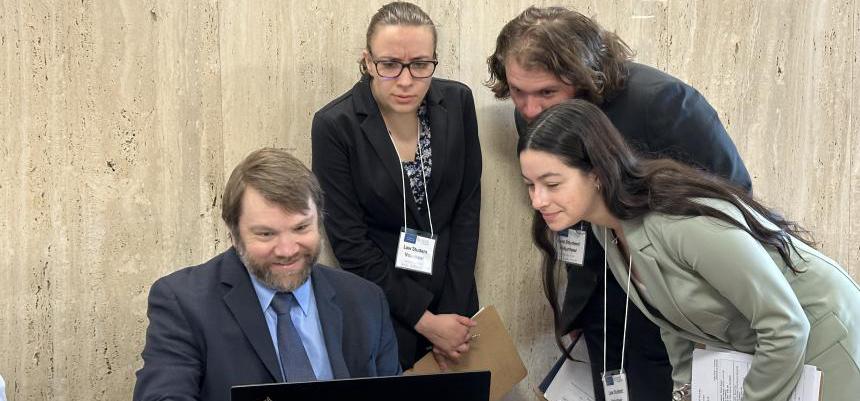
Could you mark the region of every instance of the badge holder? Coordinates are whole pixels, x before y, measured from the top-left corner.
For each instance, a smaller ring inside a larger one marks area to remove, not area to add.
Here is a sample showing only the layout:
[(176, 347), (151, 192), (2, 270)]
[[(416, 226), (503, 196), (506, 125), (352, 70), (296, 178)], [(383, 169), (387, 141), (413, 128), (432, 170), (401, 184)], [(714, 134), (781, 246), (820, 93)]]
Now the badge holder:
[(583, 266), (586, 241), (586, 232), (582, 223), (580, 223), (577, 228), (571, 228), (558, 232), (556, 247), (559, 261), (569, 264), (573, 264), (577, 266)]
[[(432, 275), (435, 248), (437, 237), (433, 231), (432, 216), (430, 209), (429, 191), (427, 186), (426, 177), (420, 143), (420, 125), (419, 128), (419, 137), (418, 154), (421, 165), (421, 169), (427, 205), (430, 233), (408, 228), (406, 210), (406, 184), (403, 166), (398, 153), (398, 164), (400, 168), (403, 192), (403, 219), (404, 225), (400, 231), (395, 263), (396, 268)], [(389, 136), (397, 154), (396, 146), (389, 130)]]
[(604, 330), (603, 359), (603, 369), (602, 382), (606, 401), (629, 401), (629, 395), (626, 374), (624, 371), (624, 359), (626, 343), (626, 334), (628, 318), (630, 279), (632, 275), (632, 254), (629, 254), (628, 271), (624, 320), (622, 340), (621, 369), (612, 371), (606, 371), (606, 355), (607, 349), (606, 345), (607, 315), (606, 309), (607, 299), (608, 264), (606, 254), (607, 254), (606, 247), (607, 230), (604, 226)]
[(629, 396), (626, 375), (622, 369), (608, 372), (605, 372), (602, 378), (603, 383), (605, 400), (608, 401), (629, 401)]
[(431, 275), (432, 271), (436, 238), (434, 234), (424, 232), (404, 227), (401, 229), (396, 258), (395, 267), (403, 269)]

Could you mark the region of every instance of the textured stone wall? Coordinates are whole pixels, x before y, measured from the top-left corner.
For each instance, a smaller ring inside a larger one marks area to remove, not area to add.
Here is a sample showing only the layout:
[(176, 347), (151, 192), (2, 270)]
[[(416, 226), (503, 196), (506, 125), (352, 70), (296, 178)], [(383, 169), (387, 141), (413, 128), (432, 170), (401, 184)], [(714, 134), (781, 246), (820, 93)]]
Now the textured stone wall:
[[(229, 245), (218, 215), (225, 176), (248, 151), (263, 146), (282, 146), (310, 161), (310, 118), (316, 109), (351, 87), (358, 76), (356, 61), (363, 46), (367, 20), (382, 2), (241, 0), (126, 0), (36, 1), (0, 0), (0, 372), (7, 380), (9, 401), (129, 399), (144, 339), (146, 295), (153, 280), (173, 270), (208, 259)], [(752, 173), (756, 194), (813, 231), (824, 250), (856, 276), (860, 266), (860, 143), (852, 122), (860, 119), (860, 107), (854, 99), (860, 49), (860, 1), (791, 0), (773, 1), (571, 1), (566, 3), (615, 30), (637, 51), (637, 60), (665, 70), (695, 85), (718, 110)], [(482, 84), (487, 77), (485, 60), (502, 25), (532, 2), (443, 0), (420, 2), (440, 26), (440, 76), (465, 81), (475, 92), (484, 156), (482, 231), (477, 273), (482, 304), (498, 306), (531, 373), (508, 399), (527, 400), (555, 357), (548, 312), (539, 285), (538, 254), (527, 239), (530, 214), (516, 163), (510, 102), (496, 101)]]

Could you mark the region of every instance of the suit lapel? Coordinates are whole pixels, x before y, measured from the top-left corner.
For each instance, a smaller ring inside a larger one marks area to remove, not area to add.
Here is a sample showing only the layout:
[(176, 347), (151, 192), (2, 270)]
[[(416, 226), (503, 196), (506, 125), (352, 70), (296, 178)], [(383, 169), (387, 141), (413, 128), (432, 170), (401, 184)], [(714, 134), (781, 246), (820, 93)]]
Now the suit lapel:
[[(626, 288), (626, 284), (629, 279), (627, 269), (628, 261), (624, 259), (616, 245), (609, 243), (605, 243), (603, 237), (595, 231), (595, 235), (606, 250), (607, 263), (611, 272), (622, 288)], [(633, 302), (642, 313), (652, 321), (658, 323), (658, 325), (668, 325), (669, 323), (661, 316), (654, 313), (654, 308), (650, 308), (648, 304), (643, 299), (637, 287), (631, 283), (628, 294), (630, 301)], [(593, 225), (595, 230), (600, 226)]]
[(449, 141), (448, 135), (451, 135), (451, 130), (448, 126), (448, 112), (443, 103), (443, 97), (437, 85), (433, 85), (432, 81), (426, 97), (430, 124), (432, 159), (432, 172), (430, 182), (428, 182), (429, 192), (427, 196), (431, 201), (435, 195), (439, 191), (441, 179), (444, 175), (444, 171), (447, 166), (446, 160), (446, 156), (451, 153), (447, 148)]
[[(391, 184), (398, 189), (402, 189), (403, 182), (401, 176), (401, 170), (398, 164), (399, 160), (395, 149), (387, 132), (388, 132), (383, 119), (370, 92), (369, 85), (359, 81), (358, 85), (363, 85), (356, 91), (362, 96), (356, 97), (356, 110), (358, 114), (365, 114), (365, 117), (361, 124), (362, 133), (363, 133), (373, 148), (381, 164), (391, 180)], [(358, 99), (365, 97), (366, 96), (370, 99)]]
[(329, 359), (334, 379), (350, 378), (350, 373), (346, 364), (343, 353), (343, 318), (341, 309), (336, 302), (336, 292), (324, 275), (320, 271), (320, 267), (314, 266), (312, 273), (312, 278), (317, 308)]
[[(631, 282), (629, 292), (630, 300), (650, 319), (667, 329), (678, 330), (698, 336), (704, 336), (700, 329), (687, 319), (678, 307), (660, 271), (659, 265), (655, 259), (644, 251), (653, 246), (640, 219), (622, 221), (622, 225), (629, 250), (632, 255), (632, 263), (648, 293), (647, 302), (636, 285)], [(627, 268), (630, 261), (623, 257), (617, 245), (603, 243), (607, 248), (610, 268), (621, 285), (625, 288), (628, 278)], [(595, 235), (603, 242), (602, 236), (595, 231)]]
[[(402, 173), (400, 161), (376, 102), (372, 94), (368, 78), (364, 78), (355, 85), (354, 90), (356, 94), (353, 98), (356, 114), (366, 116), (361, 124), (362, 132), (370, 143), (378, 157), (381, 164), (391, 179), (391, 183), (397, 191), (397, 198), (401, 200), (405, 193), (407, 208), (417, 222), (423, 222), (424, 219), (419, 212), (411, 194), (411, 190)], [(406, 192), (403, 191), (405, 183)], [(436, 153), (434, 147), (434, 159)], [(402, 205), (402, 201), (397, 204)]]
[(272, 376), (276, 381), (283, 381), (273, 343), (255, 291), (245, 268), (238, 257), (234, 248), (231, 248), (224, 259), (224, 263), (221, 274), (221, 282), (228, 287), (224, 296), (223, 300), (229, 309), (256, 353)]

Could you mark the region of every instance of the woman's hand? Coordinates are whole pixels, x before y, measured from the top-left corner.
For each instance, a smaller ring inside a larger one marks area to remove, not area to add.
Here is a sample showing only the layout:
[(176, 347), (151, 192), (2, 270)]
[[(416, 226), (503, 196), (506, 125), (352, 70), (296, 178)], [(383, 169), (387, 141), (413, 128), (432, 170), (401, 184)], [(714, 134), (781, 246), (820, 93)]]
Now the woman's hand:
[[(459, 359), (461, 355), (469, 350), (469, 341), (471, 338), (470, 329), (478, 324), (470, 318), (454, 314), (442, 314), (436, 315), (426, 310), (424, 314), (415, 326), (416, 330), (433, 344), (434, 355), (439, 363), (440, 356), (455, 362)], [(442, 367), (444, 360), (439, 366)]]

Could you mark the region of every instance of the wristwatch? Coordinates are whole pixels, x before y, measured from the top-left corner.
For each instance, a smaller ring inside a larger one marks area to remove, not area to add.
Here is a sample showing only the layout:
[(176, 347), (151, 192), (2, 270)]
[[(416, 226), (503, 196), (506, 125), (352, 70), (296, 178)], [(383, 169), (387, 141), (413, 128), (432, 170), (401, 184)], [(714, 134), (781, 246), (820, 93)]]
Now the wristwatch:
[(672, 393), (672, 401), (691, 401), (691, 389), (690, 384), (684, 384), (681, 388), (675, 389)]

